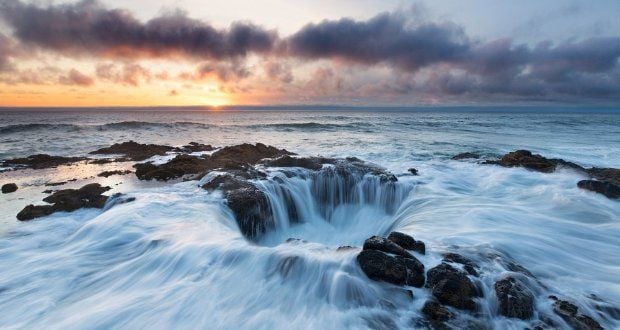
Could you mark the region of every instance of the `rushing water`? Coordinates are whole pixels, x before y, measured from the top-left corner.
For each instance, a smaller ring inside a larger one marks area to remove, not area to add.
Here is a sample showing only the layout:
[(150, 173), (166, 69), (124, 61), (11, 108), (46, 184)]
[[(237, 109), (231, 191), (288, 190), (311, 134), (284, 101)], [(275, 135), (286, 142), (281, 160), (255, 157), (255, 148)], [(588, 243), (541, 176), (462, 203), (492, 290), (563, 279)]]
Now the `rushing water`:
[[(566, 169), (549, 174), (450, 160), (457, 152), (474, 151), (491, 156), (522, 148), (587, 166), (620, 167), (620, 113), (611, 111), (553, 112), (514, 109), (494, 112), (463, 109), (448, 111), (378, 112), (35, 112), (0, 112), (0, 159), (40, 153), (81, 155), (114, 142), (130, 141), (178, 145), (193, 141), (220, 146), (249, 142), (263, 142), (304, 155), (353, 156), (384, 166), (398, 176), (398, 182), (386, 184), (376, 178), (359, 176), (343, 177), (326, 169), (317, 175), (301, 170), (293, 177), (272, 168), (269, 180), (259, 183), (274, 211), (275, 229), (254, 243), (244, 239), (219, 192), (208, 193), (194, 181), (164, 184), (140, 183), (131, 176), (100, 181), (134, 197), (137, 201), (101, 210), (86, 209), (70, 213), (57, 213), (37, 221), (18, 223), (13, 217), (22, 206), (42, 199), (40, 183), (74, 176), (78, 170), (61, 167), (53, 170), (4, 172), (0, 180), (17, 182), (20, 188), (15, 194), (1, 195), (0, 282), (0, 328), (241, 328), (248, 329), (299, 328), (412, 328), (429, 291), (415, 288), (413, 303), (392, 286), (368, 280), (355, 261), (358, 249), (336, 249), (340, 246), (360, 246), (366, 238), (399, 230), (427, 243), (427, 254), (419, 259), (429, 268), (439, 263), (443, 252), (456, 250), (481, 264), (481, 285), (486, 298), (479, 300), (483, 322), (496, 329), (532, 327), (532, 323), (498, 316), (492, 296), (493, 283), (508, 273), (501, 263), (508, 260), (526, 267), (535, 277), (537, 317), (544, 314), (562, 324), (550, 309), (547, 297), (550, 293), (571, 300), (608, 329), (620, 326), (620, 202), (575, 187), (582, 174)], [(76, 186), (91, 181), (87, 169), (79, 169), (87, 179), (76, 182)], [(418, 168), (420, 176), (406, 175), (409, 167)]]

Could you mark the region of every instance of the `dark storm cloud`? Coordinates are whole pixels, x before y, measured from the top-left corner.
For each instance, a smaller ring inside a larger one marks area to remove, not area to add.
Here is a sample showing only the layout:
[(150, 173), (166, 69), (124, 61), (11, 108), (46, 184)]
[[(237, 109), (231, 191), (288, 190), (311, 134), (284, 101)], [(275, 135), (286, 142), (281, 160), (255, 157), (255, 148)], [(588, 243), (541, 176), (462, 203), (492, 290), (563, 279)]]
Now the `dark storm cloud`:
[(185, 14), (178, 12), (158, 17), (143, 23), (138, 20), (129, 12), (117, 9), (109, 10), (95, 0), (87, 0), (72, 4), (43, 7), (27, 4), (17, 0), (0, 0), (0, 16), (14, 31), (14, 36), (24, 43), (61, 52), (67, 52), (122, 56), (167, 56), (176, 54), (217, 59), (222, 59), (242, 57), (254, 52), (259, 53), (270, 51), (277, 37), (275, 33), (251, 24), (236, 23), (226, 30), (219, 30), (204, 22), (188, 18)]
[(429, 23), (413, 26), (403, 13), (384, 13), (376, 16), (367, 21), (356, 21), (346, 18), (334, 21), (324, 21), (318, 24), (308, 24), (285, 41), (285, 46), (291, 55), (309, 59), (324, 58), (333, 58), (366, 64), (385, 63), (392, 64), (407, 70), (415, 70), (428, 65), (439, 62), (456, 60), (468, 52), (470, 45), (467, 37), (461, 28), (453, 24), (439, 24)]

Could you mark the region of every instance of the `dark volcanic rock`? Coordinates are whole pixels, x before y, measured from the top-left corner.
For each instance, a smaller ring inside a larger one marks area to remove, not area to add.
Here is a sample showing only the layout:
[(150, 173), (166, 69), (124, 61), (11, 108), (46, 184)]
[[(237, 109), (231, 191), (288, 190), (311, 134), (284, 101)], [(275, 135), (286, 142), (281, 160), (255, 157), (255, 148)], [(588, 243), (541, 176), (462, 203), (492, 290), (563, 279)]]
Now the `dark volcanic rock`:
[(495, 291), (499, 304), (499, 314), (508, 317), (518, 318), (526, 320), (532, 317), (534, 310), (533, 304), (534, 302), (534, 297), (531, 291), (525, 287), (525, 285), (518, 280), (512, 277), (508, 277), (496, 282), (494, 286)]
[(620, 199), (620, 186), (610, 182), (605, 181), (591, 180), (582, 180), (577, 183), (577, 185), (579, 188), (592, 191), (598, 193), (602, 194), (607, 197), (611, 199)]
[(221, 189), (227, 201), (228, 207), (232, 210), (239, 227), (244, 236), (249, 239), (256, 239), (274, 226), (271, 208), (266, 195), (252, 183), (236, 178), (231, 175), (219, 175), (203, 185), (203, 188), (211, 191), (217, 189)]
[(417, 176), (419, 174), (417, 169), (413, 168), (409, 168), (408, 170), (412, 175)]
[(598, 322), (589, 316), (579, 313), (577, 306), (567, 301), (561, 300), (553, 297), (555, 301), (553, 306), (554, 312), (563, 318), (569, 325), (575, 329), (580, 330), (598, 330), (603, 329)]
[(272, 167), (299, 167), (308, 169), (313, 170), (320, 170), (324, 164), (331, 164), (336, 163), (334, 159), (319, 157), (306, 157), (300, 158), (296, 157), (292, 157), (289, 155), (285, 155), (274, 159), (268, 159), (263, 162), (264, 165)]
[(472, 261), (472, 260), (461, 255), (456, 253), (444, 253), (443, 256), (443, 262), (450, 262), (459, 264), (463, 265), (464, 270), (471, 275), (478, 276), (477, 268), (479, 268), (477, 264)]
[(422, 309), (422, 312), (426, 319), (432, 322), (443, 322), (448, 320), (452, 318), (452, 313), (446, 308), (436, 301), (432, 300), (428, 300), (424, 305)]
[(432, 290), (432, 294), (442, 303), (457, 308), (467, 310), (475, 310), (476, 306), (472, 298), (479, 296), (477, 289), (464, 272), (460, 271), (445, 263), (441, 264), (431, 269), (427, 273), (427, 282), (426, 286)]
[(186, 145), (181, 147), (175, 148), (175, 151), (180, 152), (188, 153), (197, 152), (201, 152), (212, 151), (216, 149), (216, 148), (211, 145), (207, 145), (195, 142), (190, 142), (190, 143)]
[(90, 152), (90, 154), (116, 154), (123, 155), (129, 159), (135, 161), (141, 161), (157, 155), (165, 155), (169, 151), (175, 150), (173, 147), (163, 145), (147, 144), (142, 144), (132, 141), (127, 141), (129, 142), (117, 143), (109, 147), (103, 148)]
[(537, 154), (533, 154), (527, 150), (516, 150), (518, 151), (509, 152), (500, 159), (495, 161), (486, 161), (485, 164), (494, 164), (506, 167), (523, 167), (531, 170), (548, 173), (553, 172), (558, 166), (562, 166), (571, 168), (582, 171), (585, 171), (585, 169), (576, 164), (559, 159), (549, 159)]
[(591, 168), (586, 170), (588, 174), (597, 179), (603, 181), (609, 182), (616, 185), (620, 186), (620, 169), (612, 168)]
[(114, 170), (112, 171), (106, 171), (102, 172), (97, 175), (99, 177), (104, 177), (106, 178), (115, 175), (123, 175), (130, 174), (133, 172), (129, 170)]
[(64, 185), (68, 183), (68, 181), (62, 181), (58, 182), (49, 182), (45, 183), (45, 186), (52, 187)]
[[(370, 278), (374, 280), (387, 282), (400, 285), (410, 285), (416, 287), (422, 287), (425, 281), (424, 270), (424, 266), (420, 261), (394, 242), (378, 236), (373, 236), (365, 241), (362, 252), (357, 257), (357, 261), (364, 272)], [(389, 255), (386, 253), (395, 254), (396, 256)]]
[(62, 165), (73, 163), (80, 161), (87, 160), (87, 158), (81, 157), (71, 157), (53, 156), (45, 154), (35, 154), (37, 155), (32, 155), (25, 158), (18, 158), (6, 160), (2, 162), (2, 166), (7, 167), (9, 166), (22, 168), (43, 169), (56, 167)]
[(377, 236), (373, 236), (364, 241), (363, 247), (364, 250), (376, 250), (388, 253), (390, 253), (402, 256), (406, 258), (415, 258), (411, 254), (402, 247), (394, 242), (388, 239), (381, 237)]
[(31, 220), (35, 218), (44, 216), (61, 211), (71, 212), (81, 208), (103, 208), (109, 196), (101, 195), (106, 191), (110, 189), (109, 187), (103, 187), (95, 182), (84, 186), (78, 189), (66, 189), (55, 192), (42, 200), (53, 205), (44, 205), (38, 206), (30, 205), (26, 206), (23, 210), (18, 213), (17, 219), (22, 221)]
[(403, 233), (399, 232), (392, 232), (388, 235), (387, 239), (395, 243), (405, 249), (415, 251), (421, 254), (425, 254), (425, 244), (421, 241), (417, 241), (412, 237)]
[(187, 155), (179, 155), (167, 163), (160, 165), (154, 165), (150, 163), (138, 164), (134, 165), (137, 177), (142, 180), (149, 180), (153, 179), (162, 180), (167, 180), (180, 177), (187, 174), (205, 174), (209, 171), (220, 169), (241, 177), (248, 178), (260, 178), (266, 176), (262, 172), (256, 171), (252, 165), (257, 163), (260, 159), (270, 158), (292, 154), (285, 150), (258, 143), (255, 145), (247, 144), (225, 147), (215, 152), (211, 155), (204, 155), (199, 157)]
[(136, 176), (141, 180), (150, 180), (155, 179), (164, 181), (180, 177), (187, 174), (196, 174), (201, 173), (211, 168), (210, 163), (206, 158), (187, 155), (179, 155), (165, 164), (157, 165), (150, 163), (140, 163), (134, 165)]
[(14, 183), (8, 183), (3, 185), (2, 184), (1, 191), (4, 195), (5, 194), (14, 192), (18, 190), (18, 186)]
[(472, 152), (463, 152), (465, 153), (460, 153), (452, 157), (453, 160), (474, 159), (479, 159), (480, 157), (480, 155), (476, 153)]

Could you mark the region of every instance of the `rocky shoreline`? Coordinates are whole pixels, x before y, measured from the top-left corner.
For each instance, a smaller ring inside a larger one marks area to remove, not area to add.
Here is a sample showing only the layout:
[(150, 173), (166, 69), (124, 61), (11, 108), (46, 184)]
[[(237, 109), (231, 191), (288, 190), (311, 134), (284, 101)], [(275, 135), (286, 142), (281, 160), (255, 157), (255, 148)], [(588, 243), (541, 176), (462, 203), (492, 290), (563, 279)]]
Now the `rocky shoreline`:
[[(40, 169), (61, 166), (78, 162), (101, 164), (116, 162), (134, 162), (135, 175), (140, 180), (195, 180), (204, 189), (211, 192), (219, 191), (234, 216), (240, 231), (250, 241), (255, 242), (275, 228), (273, 213), (268, 198), (259, 183), (263, 181), (278, 182), (269, 176), (270, 171), (277, 170), (289, 177), (306, 176), (325, 181), (339, 179), (350, 189), (360, 183), (361, 178), (370, 178), (378, 185), (389, 190), (399, 180), (397, 176), (378, 166), (355, 158), (300, 157), (289, 151), (260, 143), (235, 145), (221, 148), (195, 143), (179, 147), (137, 143), (130, 141), (92, 151), (92, 155), (115, 156), (106, 158), (68, 157), (41, 155), (5, 160), (0, 164), (5, 167)], [(573, 329), (603, 329), (591, 315), (583, 314), (570, 298), (561, 299), (554, 295), (541, 300), (540, 295), (548, 291), (527, 269), (501, 256), (490, 256), (488, 261), (498, 263), (506, 270), (503, 276), (494, 280), (491, 292), (483, 292), (481, 279), (485, 271), (482, 265), (454, 251), (443, 252), (440, 264), (425, 264), (418, 258), (429, 253), (424, 243), (402, 232), (392, 231), (386, 237), (374, 236), (367, 239), (361, 248), (348, 246), (338, 250), (356, 251), (356, 263), (369, 280), (381, 282), (407, 290), (414, 288), (427, 291), (430, 298), (425, 301), (420, 312), (424, 317), (416, 326), (437, 329), (458, 327), (484, 328), (483, 324), (470, 321), (482, 313), (479, 302), (483, 300), (495, 301), (496, 315), (527, 321), (534, 329), (561, 328), (565, 326), (544, 311), (551, 310)], [(585, 168), (561, 159), (551, 159), (523, 150), (516, 150), (496, 159), (486, 159), (478, 154), (469, 152), (453, 156), (454, 161), (472, 159), (483, 165), (496, 165), (506, 167), (520, 167), (543, 173), (551, 173), (561, 168), (573, 170), (589, 178), (576, 183), (579, 188), (599, 193), (611, 199), (620, 199), (620, 168)], [(19, 221), (28, 221), (58, 212), (71, 212), (81, 208), (102, 208), (113, 199), (123, 199), (120, 195), (103, 195), (111, 188), (92, 183), (77, 189), (64, 189), (55, 192), (43, 199), (46, 205), (28, 205), (16, 216)], [(100, 177), (132, 174), (130, 170), (101, 171)], [(156, 163), (149, 161), (152, 156), (173, 156), (168, 162)], [(19, 188), (14, 184), (9, 183), (2, 186), (2, 193), (12, 193)], [(288, 214), (291, 221), (297, 218), (295, 205), (289, 205)], [(346, 189), (337, 196), (340, 202), (351, 197)], [(317, 198), (336, 198), (317, 193)], [(409, 175), (419, 175), (418, 171), (412, 168)], [(133, 201), (129, 196), (124, 202)]]

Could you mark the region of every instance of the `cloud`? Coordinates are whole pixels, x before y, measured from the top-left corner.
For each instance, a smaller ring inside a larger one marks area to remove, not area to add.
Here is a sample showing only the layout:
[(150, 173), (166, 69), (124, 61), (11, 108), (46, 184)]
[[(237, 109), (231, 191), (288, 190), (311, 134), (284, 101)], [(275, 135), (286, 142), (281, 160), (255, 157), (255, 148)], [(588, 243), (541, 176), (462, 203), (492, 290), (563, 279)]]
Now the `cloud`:
[[(149, 70), (139, 64), (131, 63), (126, 63), (121, 66), (114, 63), (97, 64), (96, 71), (96, 76), (102, 80), (125, 85), (135, 86), (139, 86), (141, 82), (150, 82), (153, 76)], [(160, 80), (165, 80), (163, 74), (156, 74)]]
[(448, 23), (441, 24), (429, 23), (416, 24), (408, 19), (405, 12), (397, 12), (380, 14), (366, 21), (357, 21), (347, 18), (336, 20), (325, 20), (320, 23), (307, 25), (285, 41), (285, 48), (290, 55), (308, 59), (339, 59), (352, 62), (368, 64), (384, 63), (411, 71), (439, 62), (455, 60), (465, 55), (470, 47), (470, 42), (461, 28), (456, 25)]
[(85, 87), (86, 86), (90, 86), (94, 84), (94, 79), (91, 77), (86, 75), (75, 69), (71, 69), (66, 75), (59, 77), (59, 83), (66, 85), (79, 86)]
[(10, 58), (13, 52), (13, 41), (6, 36), (0, 32), (0, 72), (5, 71), (12, 69), (12, 66), (10, 62)]
[(106, 8), (97, 0), (85, 0), (78, 3), (41, 7), (16, 0), (3, 0), (0, 4), (0, 16), (14, 31), (14, 36), (24, 43), (59, 52), (71, 52), (77, 54), (92, 54), (102, 56), (133, 57), (145, 56), (160, 57), (179, 55), (220, 60), (244, 57), (252, 53), (265, 53), (271, 50), (277, 38), (276, 33), (249, 23), (233, 23), (227, 30), (219, 30), (204, 22), (187, 17), (185, 13), (178, 11), (166, 14), (143, 23), (138, 20), (130, 13), (124, 10)]

